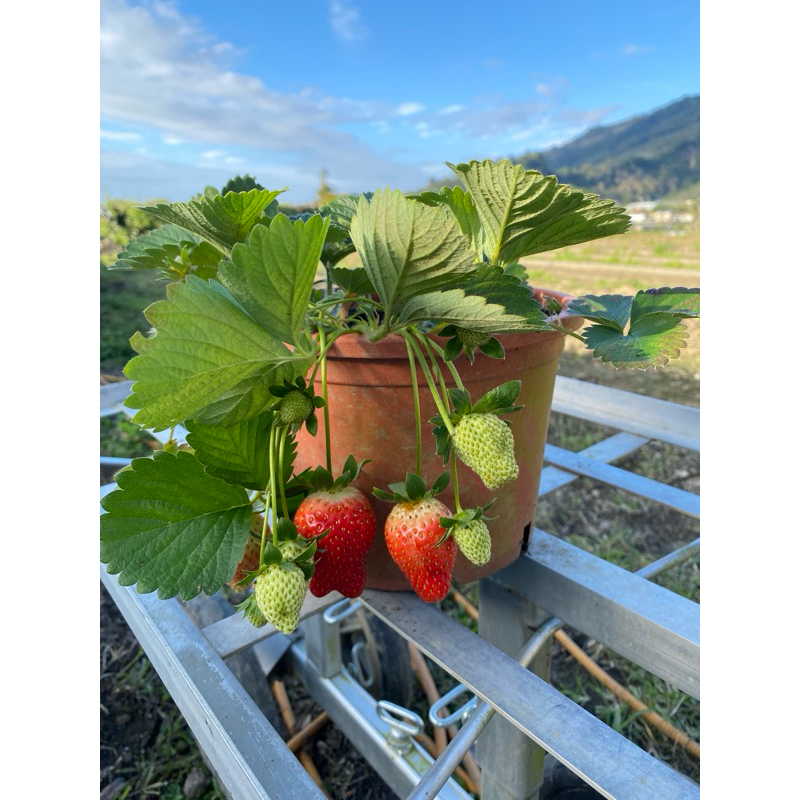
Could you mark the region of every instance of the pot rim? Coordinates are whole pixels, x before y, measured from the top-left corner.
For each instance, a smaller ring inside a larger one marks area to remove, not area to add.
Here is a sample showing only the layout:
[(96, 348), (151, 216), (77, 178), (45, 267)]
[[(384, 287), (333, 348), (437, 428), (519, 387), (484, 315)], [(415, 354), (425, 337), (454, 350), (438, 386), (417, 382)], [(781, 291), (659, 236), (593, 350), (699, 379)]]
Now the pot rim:
[[(328, 359), (343, 358), (385, 358), (392, 359), (399, 358), (408, 359), (405, 341), (400, 334), (393, 333), (376, 342), (372, 342), (358, 332), (356, 335), (347, 335), (339, 337), (331, 346), (327, 353)], [(559, 331), (528, 331), (511, 333), (497, 334), (497, 338), (501, 341), (507, 351), (535, 345), (567, 335)], [(564, 292), (536, 287), (530, 287), (534, 295), (550, 297), (562, 304), (562, 310), (558, 316), (562, 326), (572, 331), (578, 330), (584, 323), (584, 318), (570, 313), (566, 307), (575, 296)], [(448, 339), (438, 336), (431, 337), (443, 346)]]

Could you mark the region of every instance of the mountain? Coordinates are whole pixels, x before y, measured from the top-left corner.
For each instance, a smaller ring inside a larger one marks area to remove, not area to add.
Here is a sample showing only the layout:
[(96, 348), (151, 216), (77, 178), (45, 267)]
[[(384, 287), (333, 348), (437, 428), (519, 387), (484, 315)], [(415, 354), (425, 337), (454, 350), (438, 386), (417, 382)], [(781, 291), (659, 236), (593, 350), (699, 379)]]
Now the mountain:
[(527, 152), (509, 159), (530, 169), (536, 169), (548, 175), (555, 174), (560, 181), (623, 203), (642, 200), (656, 200), (668, 194), (687, 190), (699, 182), (700, 97), (696, 95), (685, 97), (649, 113), (636, 116), (615, 124), (595, 127), (568, 143), (540, 152)]

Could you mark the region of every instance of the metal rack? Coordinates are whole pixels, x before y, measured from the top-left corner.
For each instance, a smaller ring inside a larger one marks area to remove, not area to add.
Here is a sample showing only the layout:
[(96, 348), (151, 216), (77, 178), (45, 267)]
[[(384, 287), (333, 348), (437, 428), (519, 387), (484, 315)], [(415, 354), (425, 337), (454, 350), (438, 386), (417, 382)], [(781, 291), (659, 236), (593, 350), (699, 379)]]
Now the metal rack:
[[(464, 800), (470, 797), (450, 776), (476, 740), (484, 800), (535, 800), (542, 778), (544, 755), (547, 751), (605, 797), (617, 800), (698, 800), (699, 786), (643, 751), (548, 684), (551, 635), (566, 623), (694, 697), (699, 698), (699, 605), (650, 581), (660, 572), (699, 552), (699, 539), (633, 574), (535, 528), (525, 553), (508, 568), (480, 582), (479, 636), (412, 593), (367, 591), (355, 602), (334, 593), (320, 599), (308, 595), (298, 632), (289, 638), (268, 625), (258, 630), (237, 614), (200, 627), (182, 602), (137, 594), (133, 587), (121, 587), (101, 564), (101, 578), (187, 721), (218, 778), (233, 798), (322, 798), (322, 794), (225, 662), (234, 655), (250, 649), (267, 674), (288, 650), (294, 672), (342, 731), (400, 797)], [(559, 376), (556, 381), (553, 410), (605, 425), (620, 432), (578, 453), (547, 445), (540, 497), (583, 476), (650, 499), (692, 517), (699, 517), (699, 496), (612, 465), (653, 439), (699, 451), (699, 410)], [(441, 724), (440, 711), (459, 694), (475, 695), (450, 717), (463, 725), (448, 747), (435, 761), (410, 735), (422, 721), (403, 709), (375, 700), (342, 664), (340, 627), (345, 616), (360, 606), (376, 615), (461, 683), (432, 713)], [(130, 381), (101, 386), (101, 416), (126, 412), (120, 404), (130, 391)], [(101, 456), (101, 463), (123, 466), (127, 460)], [(101, 496), (115, 487), (101, 486)]]

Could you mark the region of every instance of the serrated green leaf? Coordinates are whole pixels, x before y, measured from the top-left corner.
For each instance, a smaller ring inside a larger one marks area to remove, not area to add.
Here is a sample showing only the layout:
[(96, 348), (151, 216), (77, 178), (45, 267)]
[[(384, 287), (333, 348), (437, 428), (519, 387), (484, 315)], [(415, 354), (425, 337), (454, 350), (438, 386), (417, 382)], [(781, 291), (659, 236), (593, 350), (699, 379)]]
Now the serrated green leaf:
[(349, 232), (354, 215), (355, 216), (360, 197), (364, 197), (368, 202), (371, 198), (373, 193), (369, 192), (361, 195), (340, 195), (333, 199), (323, 206), (319, 210), (322, 215), (330, 218), (333, 223)]
[(384, 306), (387, 318), (400, 314), (408, 301), (421, 294), (437, 290), (475, 271), (475, 257), (469, 247), (469, 241), (460, 231), (454, 218), (439, 208), (430, 207), (407, 198), (399, 191), (382, 190), (375, 193), (370, 201), (361, 197), (351, 228), (351, 234), (362, 262)]
[(594, 352), (594, 356), (617, 367), (633, 367), (644, 369), (650, 366), (665, 365), (670, 359), (678, 356), (681, 348), (686, 346), (687, 329), (677, 316), (669, 314), (653, 314), (644, 317), (631, 326), (626, 335), (614, 328), (597, 324), (589, 327), (583, 333), (587, 347)]
[(570, 313), (596, 323), (616, 329), (620, 332), (624, 331), (630, 317), (633, 298), (629, 296), (617, 295), (605, 295), (601, 296), (587, 295), (571, 300), (568, 307)]
[(481, 261), (484, 254), (484, 236), (479, 215), (473, 199), (469, 192), (465, 192), (460, 186), (454, 187), (441, 187), (438, 192), (424, 191), (411, 197), (430, 206), (445, 207), (456, 220), (462, 233), (469, 237), (472, 249)]
[(234, 192), (239, 193), (254, 190), (264, 191), (264, 187), (259, 184), (256, 179), (247, 174), (243, 176), (236, 176), (228, 181), (219, 194), (225, 195), (230, 192)]
[(118, 489), (105, 496), (101, 502), (107, 513), (101, 516), (101, 561), (107, 564), (110, 574), (119, 574), (120, 585), (138, 584), (136, 589), (143, 594), (157, 590), (160, 598), (168, 598), (179, 594), (185, 600), (204, 592), (210, 595), (217, 591), (232, 577), (248, 536), (251, 507), (245, 490), (209, 475), (193, 455), (183, 451), (174, 455), (161, 451), (152, 458), (133, 459), (130, 469), (117, 474)]
[(504, 274), (500, 266), (481, 265), (475, 272), (461, 280), (458, 287), (415, 297), (406, 303), (399, 318), (402, 322), (420, 322), (426, 320), (449, 323), (471, 330), (490, 334), (519, 331), (548, 330), (547, 325), (539, 304), (528, 287), (519, 283), (514, 277)]
[(645, 316), (653, 314), (669, 314), (684, 318), (698, 317), (700, 312), (700, 290), (682, 288), (671, 288), (651, 289), (638, 292), (634, 297), (630, 315), (632, 324), (636, 323)]
[(304, 321), (326, 231), (329, 223), (318, 215), (312, 215), (308, 221), (297, 220), (293, 224), (284, 214), (279, 214), (268, 226), (255, 227), (247, 244), (238, 244), (233, 248), (230, 261), (223, 262), (218, 273), (219, 280), (254, 319), (280, 341), (299, 344), (299, 333)]
[(293, 361), (303, 369), (308, 362), (303, 354), (293, 353), (283, 344), (265, 331), (248, 315), (221, 284), (189, 276), (185, 283), (170, 284), (167, 288), (167, 299), (151, 305), (144, 314), (157, 331), (148, 338), (138, 333), (130, 341), (138, 354), (125, 367), (125, 375), (135, 381), (126, 405), (139, 410), (134, 418), (137, 423), (160, 430), (193, 418), (210, 421), (202, 412), (215, 404), (224, 402), (226, 414), (232, 406), (245, 402), (245, 414), (235, 421), (255, 416), (274, 400), (268, 390), (269, 385), (286, 375), (287, 371), (294, 373)]
[(453, 414), (460, 416), (470, 411), (471, 407), (471, 399), (469, 393), (465, 390), (454, 388), (448, 389), (448, 394), (450, 401), (453, 406)]
[(501, 409), (506, 409), (513, 406), (521, 390), (521, 381), (517, 380), (513, 380), (504, 383), (499, 386), (492, 389), (480, 398), (474, 405), (472, 409), (474, 413), (488, 413), (495, 412)]
[(471, 195), (481, 221), (486, 241), (486, 248), (491, 264), (514, 262), (522, 257), (623, 232), (629, 228), (630, 220), (624, 209), (615, 205), (613, 200), (601, 200), (597, 195), (587, 194), (565, 184), (559, 184), (554, 176), (546, 177), (536, 170), (527, 170), (506, 160), (495, 162), (489, 159), (449, 166), (459, 177)]
[(362, 267), (328, 267), (328, 273), (333, 283), (344, 291), (346, 295), (368, 295), (374, 293), (374, 289), (366, 270)]
[[(186, 438), (197, 458), (206, 468), (207, 472), (228, 482), (263, 492), (270, 477), (268, 444), (274, 413), (269, 411), (249, 420), (226, 428), (215, 425), (201, 424), (195, 420), (187, 421), (186, 426), (189, 432)], [(296, 442), (287, 436), (284, 452), (284, 482), (290, 478), (296, 451)]]
[(193, 200), (187, 203), (159, 204), (145, 209), (152, 215), (166, 222), (175, 224), (197, 234), (228, 254), (236, 243), (245, 241), (246, 237), (259, 221), (264, 210), (284, 189), (273, 191), (253, 189), (246, 192), (236, 192)]
[(283, 555), (279, 548), (275, 546), (271, 540), (270, 540), (265, 543), (263, 562), (265, 565), (280, 564), (283, 560)]
[(143, 234), (130, 242), (124, 250), (120, 252), (115, 263), (109, 269), (163, 269), (168, 259), (178, 258), (183, 247), (187, 245), (196, 245), (202, 241), (200, 237), (176, 225), (168, 224)]

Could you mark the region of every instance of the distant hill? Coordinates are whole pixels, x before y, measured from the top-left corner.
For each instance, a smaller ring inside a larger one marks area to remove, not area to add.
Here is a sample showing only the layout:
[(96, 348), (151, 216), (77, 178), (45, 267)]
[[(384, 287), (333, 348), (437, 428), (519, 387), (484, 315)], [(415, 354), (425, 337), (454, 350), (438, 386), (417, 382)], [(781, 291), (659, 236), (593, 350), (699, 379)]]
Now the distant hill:
[[(509, 156), (510, 160), (548, 175), (555, 174), (560, 181), (626, 203), (638, 200), (655, 200), (693, 187), (692, 192), (699, 193), (700, 170), (699, 166), (700, 98), (696, 95), (685, 97), (649, 113), (636, 116), (615, 124), (595, 127), (568, 143), (540, 152), (529, 151), (517, 156)], [(440, 181), (433, 186), (453, 185), (456, 181)]]

